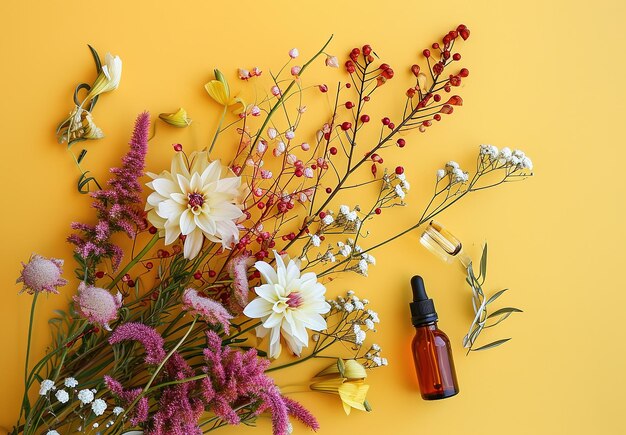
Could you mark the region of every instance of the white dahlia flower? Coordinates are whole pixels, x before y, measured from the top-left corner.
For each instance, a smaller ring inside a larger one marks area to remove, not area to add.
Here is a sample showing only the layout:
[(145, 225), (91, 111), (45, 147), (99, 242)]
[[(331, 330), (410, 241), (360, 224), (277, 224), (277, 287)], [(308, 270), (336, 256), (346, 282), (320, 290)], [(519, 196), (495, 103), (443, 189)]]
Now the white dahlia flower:
[(249, 303), (244, 310), (244, 314), (251, 318), (260, 318), (263, 323), (257, 330), (257, 335), (262, 338), (270, 332), (270, 346), (269, 357), (276, 358), (281, 354), (281, 333), (293, 354), (300, 355), (303, 347), (307, 347), (309, 338), (307, 328), (317, 332), (327, 328), (326, 320), (321, 316), (330, 310), (330, 306), (326, 301), (324, 296), (326, 291), (325, 287), (317, 281), (316, 273), (309, 272), (301, 275), (300, 270), (296, 262), (287, 258), (287, 263), (274, 251), (276, 263), (276, 270), (267, 263), (262, 261), (255, 262), (255, 268), (262, 274), (263, 284), (255, 288), (258, 297)]
[(182, 153), (177, 152), (172, 160), (171, 171), (163, 171), (159, 175), (147, 173), (154, 180), (146, 185), (153, 190), (147, 200), (148, 219), (164, 236), (166, 245), (173, 243), (181, 234), (186, 236), (184, 244), (184, 258), (194, 259), (200, 251), (205, 237), (214, 242), (221, 242), (225, 248), (230, 248), (231, 244), (239, 241), (239, 231), (235, 222), (244, 214), (239, 206), (241, 178), (233, 175), (217, 161), (210, 162), (206, 152), (194, 152), (187, 161)]

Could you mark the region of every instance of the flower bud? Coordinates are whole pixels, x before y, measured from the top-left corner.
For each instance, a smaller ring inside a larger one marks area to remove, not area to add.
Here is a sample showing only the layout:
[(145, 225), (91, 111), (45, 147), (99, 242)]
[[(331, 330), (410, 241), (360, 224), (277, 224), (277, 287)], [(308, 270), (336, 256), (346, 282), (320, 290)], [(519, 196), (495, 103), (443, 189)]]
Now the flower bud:
[(179, 108), (177, 112), (171, 113), (163, 113), (159, 114), (159, 118), (166, 123), (178, 128), (182, 128), (186, 127), (190, 125), (192, 121), (187, 115), (187, 113), (184, 108)]
[(334, 68), (338, 68), (339, 66), (339, 62), (336, 56), (327, 55), (327, 57), (325, 61), (326, 66)]

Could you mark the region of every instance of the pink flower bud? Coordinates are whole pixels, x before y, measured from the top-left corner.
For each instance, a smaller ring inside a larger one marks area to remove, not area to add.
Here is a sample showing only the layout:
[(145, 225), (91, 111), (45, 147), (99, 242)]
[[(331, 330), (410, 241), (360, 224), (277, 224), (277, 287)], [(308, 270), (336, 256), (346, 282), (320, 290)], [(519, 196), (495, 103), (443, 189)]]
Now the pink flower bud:
[(276, 147), (276, 148), (281, 154), (285, 152), (286, 150), (286, 146), (284, 142), (283, 141), (279, 141)]
[(260, 108), (256, 105), (251, 108), (251, 115), (254, 116), (259, 116), (261, 112)]
[(292, 154), (288, 154), (286, 159), (289, 164), (294, 165), (296, 163), (297, 159), (297, 157), (296, 156)]
[(291, 73), (292, 75), (297, 77), (299, 74), (301, 70), (301, 67), (299, 66), (293, 66), (291, 69)]
[(304, 176), (307, 178), (313, 178), (314, 176), (314, 171), (309, 167), (308, 167), (304, 169)]
[(271, 171), (265, 170), (261, 170), (261, 178), (264, 179), (271, 179), (273, 175)]
[(307, 195), (304, 193), (302, 192), (298, 194), (298, 201), (303, 203), (307, 201)]
[(275, 139), (277, 136), (277, 130), (273, 128), (269, 128), (267, 132), (269, 138), (271, 139)]
[(245, 69), (239, 68), (238, 70), (239, 78), (243, 80), (248, 80), (250, 77), (250, 73), (249, 71)]
[(260, 154), (264, 154), (267, 149), (267, 142), (266, 142), (263, 140), (261, 140), (257, 145), (257, 152)]
[(291, 140), (295, 137), (295, 133), (291, 130), (288, 130), (285, 134), (286, 139)]
[(310, 149), (310, 145), (307, 143), (305, 142), (301, 144), (301, 149), (304, 151), (309, 151)]
[(340, 67), (339, 66), (339, 62), (336, 56), (327, 55), (327, 57), (325, 61), (326, 66), (336, 68)]
[(323, 93), (326, 93), (328, 90), (328, 86), (324, 84), (320, 84), (322, 85), (318, 85), (319, 90)]
[(250, 73), (251, 78), (252, 77), (259, 76), (263, 73), (262, 72), (258, 67), (253, 67)]
[(306, 112), (307, 108), (307, 106), (301, 106), (297, 108), (298, 112), (298, 113), (302, 114)]
[(247, 166), (251, 166), (251, 167), (255, 166), (255, 164), (254, 160), (250, 158), (246, 160), (246, 164)]
[(262, 189), (257, 187), (253, 190), (253, 194), (258, 197), (261, 197), (263, 195), (263, 191)]
[(329, 124), (327, 123), (326, 123), (323, 125), (322, 132), (326, 134), (331, 132), (331, 128)]
[(299, 56), (299, 52), (297, 48), (294, 48), (289, 51), (289, 56), (293, 59), (297, 58)]
[(272, 95), (276, 96), (280, 96), (281, 95), (281, 91), (279, 87), (277, 86), (273, 86), (271, 89), (271, 91)]

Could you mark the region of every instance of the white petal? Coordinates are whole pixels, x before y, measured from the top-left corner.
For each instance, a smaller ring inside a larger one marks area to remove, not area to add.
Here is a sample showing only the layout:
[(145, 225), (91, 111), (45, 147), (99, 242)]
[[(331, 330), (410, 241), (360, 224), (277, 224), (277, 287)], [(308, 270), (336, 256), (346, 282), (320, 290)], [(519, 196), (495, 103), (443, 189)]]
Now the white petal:
[(183, 213), (180, 216), (179, 224), (181, 231), (183, 235), (188, 235), (196, 229), (196, 225), (195, 223), (194, 216), (190, 209), (185, 209)]
[(217, 181), (220, 177), (221, 173), (221, 165), (219, 161), (214, 161), (203, 171), (201, 175), (202, 183), (204, 185)]
[(171, 200), (172, 199), (179, 204), (187, 206), (188, 202), (188, 195), (182, 194), (184, 193), (175, 192), (170, 195)]
[(272, 304), (278, 300), (278, 296), (276, 286), (271, 284), (264, 284), (260, 286), (254, 288), (257, 295)]
[(217, 231), (217, 228), (214, 220), (205, 213), (200, 213), (202, 214), (194, 216), (194, 220), (196, 225), (206, 234), (215, 235)]
[(254, 266), (261, 274), (265, 281), (266, 282), (272, 284), (278, 284), (278, 278), (276, 272), (268, 263), (261, 261), (257, 261)]
[[(209, 164), (208, 154), (206, 151), (196, 152), (191, 155), (192, 161), (190, 173), (194, 174), (192, 173), (202, 174)], [(218, 163), (219, 166), (219, 160)]]
[(191, 178), (190, 184), (190, 188), (192, 192), (197, 192), (201, 191), (203, 186), (200, 175), (198, 173), (194, 172)]
[(232, 177), (223, 179), (217, 181), (215, 188), (216, 192), (229, 192), (236, 193), (241, 183), (241, 179), (238, 177)]
[(272, 304), (265, 300), (261, 298), (256, 298), (248, 304), (245, 308), (243, 312), (247, 317), (252, 318), (261, 318), (269, 315), (272, 311)]
[(285, 317), (284, 317), (282, 313), (271, 312), (273, 313), (264, 321), (263, 326), (266, 328), (272, 328), (280, 325)]
[(191, 178), (189, 172), (187, 168), (187, 164), (185, 163), (183, 153), (180, 152), (175, 154), (171, 164), (171, 174), (181, 174), (187, 178)]
[(154, 190), (164, 197), (169, 197), (173, 193), (178, 191), (178, 187), (172, 180), (163, 178), (156, 178), (152, 183)]
[(232, 204), (223, 203), (222, 205), (218, 207), (211, 210), (211, 214), (215, 219), (224, 220), (235, 220), (240, 218), (243, 214), (240, 208)]
[(180, 226), (178, 225), (178, 221), (167, 221), (165, 224), (165, 239), (164, 244), (168, 245), (175, 242), (178, 238), (181, 232), (180, 230)]
[(203, 236), (201, 231), (197, 230), (189, 234), (186, 239), (184, 243), (184, 258), (189, 259), (195, 258), (198, 254), (202, 247), (203, 241)]
[(159, 203), (157, 211), (158, 215), (166, 219), (178, 219), (179, 215), (186, 209), (182, 205), (170, 199), (169, 199)]
[(280, 327), (275, 327), (271, 329), (270, 340), (270, 349), (269, 354), (270, 358), (278, 358), (280, 355), (282, 349), (280, 341)]
[(183, 194), (188, 194), (193, 192), (191, 189), (189, 179), (180, 174), (177, 174), (177, 180), (181, 190)]

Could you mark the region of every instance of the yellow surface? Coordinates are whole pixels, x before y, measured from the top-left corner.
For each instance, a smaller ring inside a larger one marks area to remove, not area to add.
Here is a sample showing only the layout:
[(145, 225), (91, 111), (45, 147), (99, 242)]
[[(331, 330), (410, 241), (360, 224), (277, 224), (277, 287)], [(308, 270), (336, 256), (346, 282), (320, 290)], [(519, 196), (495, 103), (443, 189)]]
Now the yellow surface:
[[(2, 339), (0, 367), (0, 426), (10, 426), (17, 417), (30, 296), (16, 294), (19, 263), (33, 252), (66, 258), (71, 276), (70, 248), (64, 241), (70, 221), (90, 218), (89, 199), (75, 194), (76, 171), (63, 146), (56, 145), (53, 134), (56, 122), (70, 109), (72, 88), (79, 80), (91, 80), (94, 71), (85, 44), (121, 55), (125, 65), (120, 89), (102, 99), (95, 116), (108, 138), (91, 145), (86, 164), (102, 178), (124, 151), (134, 117), (139, 111), (166, 112), (184, 106), (194, 120), (193, 129), (181, 132), (160, 126), (148, 161), (154, 171), (168, 159), (172, 141), (205, 146), (218, 111), (201, 88), (216, 66), (232, 75), (237, 67), (279, 68), (291, 47), (298, 47), (304, 58), (313, 53), (332, 32), (336, 36), (328, 51), (342, 58), (350, 48), (369, 42), (397, 73), (375, 104), (394, 116), (401, 110), (392, 104), (408, 85), (407, 69), (425, 46), (460, 21), (470, 26), (473, 35), (461, 50), (471, 74), (461, 91), (466, 105), (425, 135), (412, 134), (404, 151), (388, 154), (389, 167), (402, 161), (413, 187), (404, 217), (399, 217), (398, 227), (410, 221), (410, 212), (417, 214), (429, 196), (434, 171), (449, 158), (471, 167), (478, 143), (522, 148), (535, 160), (536, 178), (477, 194), (446, 212), (440, 220), (465, 241), (470, 254), (477, 256), (482, 242), (488, 240), (491, 252), (489, 279), (490, 289), (512, 288), (503, 300), (526, 310), (493, 333), (515, 338), (500, 349), (465, 357), (459, 344), (470, 318), (468, 292), (458, 271), (439, 262), (417, 243), (417, 232), (377, 253), (378, 263), (368, 280), (344, 278), (331, 286), (333, 292), (357, 286), (379, 312), (382, 322), (377, 338), (391, 366), (372, 373), (369, 399), (375, 412), (344, 415), (337, 398), (304, 393), (296, 396), (312, 408), (322, 423), (321, 434), (360, 433), (435, 434), (546, 434), (623, 433), (624, 343), (623, 309), (626, 299), (621, 273), (626, 243), (623, 208), (625, 182), (622, 168), (626, 155), (622, 135), (625, 106), (623, 29), (626, 7), (623, 1), (449, 1), (441, 2), (320, 1), (240, 2), (1, 2), (0, 11), (2, 155), (1, 159), (2, 223), (0, 331)], [(412, 329), (408, 319), (409, 277), (421, 272), (437, 305), (442, 327), (453, 340), (461, 394), (450, 400), (426, 403), (419, 398), (409, 350)], [(72, 292), (40, 304), (34, 348), (39, 357), (49, 339), (45, 322), (51, 309), (63, 305)], [(289, 381), (314, 372), (315, 366), (289, 372)], [(252, 433), (251, 429), (226, 429), (224, 433)], [(264, 422), (261, 433), (271, 433)]]

